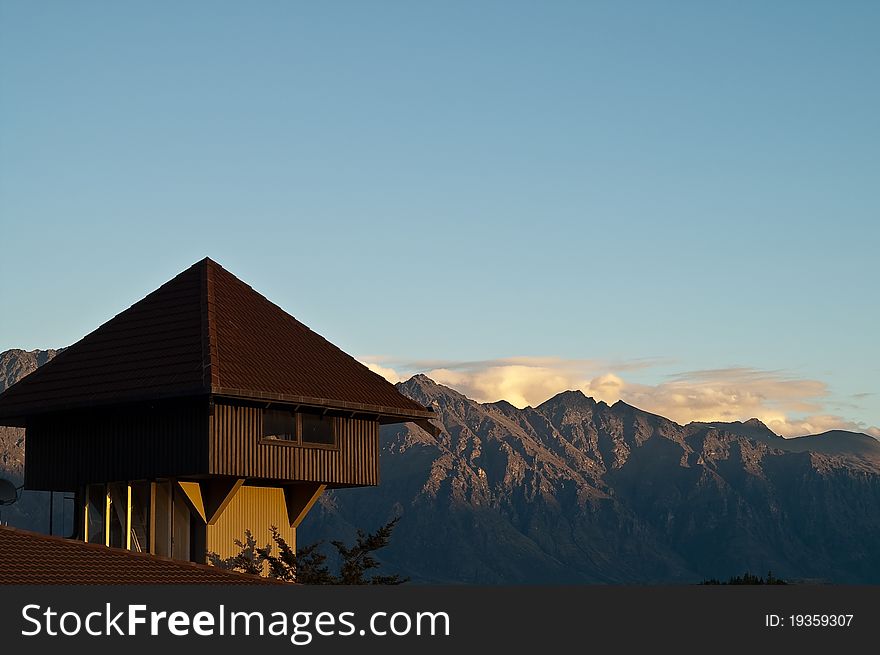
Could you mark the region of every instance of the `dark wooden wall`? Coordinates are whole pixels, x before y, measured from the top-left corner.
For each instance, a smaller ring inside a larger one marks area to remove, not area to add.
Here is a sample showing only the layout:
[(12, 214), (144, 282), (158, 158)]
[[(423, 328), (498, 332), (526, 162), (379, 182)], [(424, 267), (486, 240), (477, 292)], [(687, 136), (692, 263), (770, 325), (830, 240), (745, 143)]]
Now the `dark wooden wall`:
[(233, 476), (272, 482), (300, 481), (324, 483), (332, 487), (374, 485), (379, 483), (378, 446), (378, 421), (336, 417), (336, 447), (293, 446), (288, 444), (267, 443), (262, 439), (261, 406), (217, 401), (211, 412), (207, 398), (190, 400), (64, 413), (29, 418), (26, 436), (25, 485), (30, 489), (73, 491), (85, 484), (164, 478), (192, 478), (213, 475)]
[(197, 475), (208, 473), (208, 409), (207, 398), (185, 402), (179, 401), (146, 405), (134, 405), (123, 408), (71, 412), (29, 418), (26, 433), (25, 486), (30, 489), (75, 491), (81, 484)]
[(376, 485), (379, 481), (378, 452), (378, 421), (337, 417), (337, 445), (333, 448), (294, 446), (281, 443), (264, 443), (261, 433), (261, 408), (239, 404), (222, 404), (218, 402), (215, 406), (210, 425), (209, 465), (211, 474), (274, 480), (292, 480), (324, 483), (334, 486), (357, 485)]

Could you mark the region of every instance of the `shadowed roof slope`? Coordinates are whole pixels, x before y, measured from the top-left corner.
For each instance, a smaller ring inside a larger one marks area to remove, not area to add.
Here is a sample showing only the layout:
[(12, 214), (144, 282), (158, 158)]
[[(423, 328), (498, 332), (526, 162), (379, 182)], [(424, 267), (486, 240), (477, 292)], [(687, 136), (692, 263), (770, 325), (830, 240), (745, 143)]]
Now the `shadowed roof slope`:
[(58, 410), (207, 394), (264, 400), (269, 399), (335, 408), (369, 411), (387, 417), (421, 419), (433, 417), (433, 412), (400, 394), (393, 385), (311, 330), (207, 257), (183, 272), (70, 347), (0, 395), (0, 422), (19, 425), (24, 416)]
[(57, 585), (80, 584), (106, 585), (123, 584), (216, 584), (226, 585), (255, 584), (284, 584), (261, 576), (231, 572), (206, 565), (185, 562), (93, 544), (30, 532), (0, 525), (0, 584), (48, 584)]

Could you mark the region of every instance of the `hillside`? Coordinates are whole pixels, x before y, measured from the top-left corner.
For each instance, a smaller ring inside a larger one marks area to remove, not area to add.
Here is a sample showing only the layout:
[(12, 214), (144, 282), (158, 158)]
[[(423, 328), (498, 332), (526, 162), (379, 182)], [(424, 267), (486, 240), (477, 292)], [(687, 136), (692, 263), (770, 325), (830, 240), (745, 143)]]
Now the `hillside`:
[(388, 564), (420, 581), (482, 583), (628, 583), (693, 581), (747, 570), (775, 572), (789, 578), (858, 582), (880, 582), (880, 443), (869, 436), (835, 432), (786, 441), (758, 423), (679, 425), (621, 402), (609, 406), (576, 392), (563, 392), (535, 408), (518, 409), (507, 403), (479, 404), (420, 375), (398, 386), (403, 393), (438, 410), (443, 431), (436, 440), (413, 426), (387, 426), (381, 431), (382, 478), (380, 487), (330, 492), (300, 530), (301, 543), (353, 532), (355, 526), (372, 527), (398, 514), (403, 518), (385, 558)]

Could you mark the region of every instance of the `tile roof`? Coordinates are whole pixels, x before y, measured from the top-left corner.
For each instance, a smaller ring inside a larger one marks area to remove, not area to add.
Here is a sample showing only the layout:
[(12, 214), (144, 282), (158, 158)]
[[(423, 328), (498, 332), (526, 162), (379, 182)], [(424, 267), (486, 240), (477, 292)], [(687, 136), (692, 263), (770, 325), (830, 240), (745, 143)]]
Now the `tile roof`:
[(22, 416), (77, 407), (88, 407), (211, 393), (218, 395), (282, 401), (364, 411), (404, 419), (432, 418), (434, 413), (398, 392), (395, 387), (303, 324), (207, 257), (183, 272), (70, 347), (0, 395), (0, 424), (20, 424)]
[(285, 584), (274, 580), (258, 576), (226, 571), (211, 566), (180, 561), (52, 536), (44, 535), (0, 525), (0, 584), (102, 585), (129, 584), (209, 584), (233, 585), (250, 584)]

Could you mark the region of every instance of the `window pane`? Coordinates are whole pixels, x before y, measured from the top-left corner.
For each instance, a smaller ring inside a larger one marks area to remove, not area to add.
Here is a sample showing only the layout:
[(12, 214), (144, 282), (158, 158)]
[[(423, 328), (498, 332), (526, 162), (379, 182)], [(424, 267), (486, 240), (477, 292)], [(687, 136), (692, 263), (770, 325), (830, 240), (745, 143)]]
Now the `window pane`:
[(190, 525), (191, 515), (189, 507), (184, 500), (183, 493), (176, 489), (173, 495), (173, 501), (172, 558), (186, 561), (190, 561)]
[(89, 485), (87, 489), (88, 501), (88, 541), (91, 543), (103, 544), (105, 539), (104, 524), (105, 501), (106, 495), (104, 485)]
[(263, 410), (263, 427), (262, 434), (263, 438), (271, 439), (292, 440), (296, 440), (295, 421), (295, 416), (292, 412), (281, 410)]
[(131, 531), (131, 550), (138, 552), (149, 552), (149, 527), (150, 523), (149, 516), (151, 491), (149, 482), (132, 483)]
[(110, 483), (108, 487), (111, 502), (110, 509), (110, 546), (120, 548), (125, 548), (126, 544), (125, 534), (127, 521), (127, 484), (123, 483)]
[(171, 485), (169, 481), (158, 481), (155, 489), (156, 493), (155, 504), (156, 509), (155, 528), (156, 532), (155, 541), (155, 554), (166, 557), (171, 555), (172, 496)]
[(332, 445), (335, 443), (334, 439), (333, 418), (320, 416), (311, 414), (301, 414), (302, 436), (302, 442), (312, 444)]

